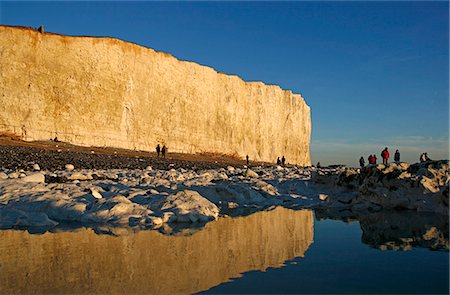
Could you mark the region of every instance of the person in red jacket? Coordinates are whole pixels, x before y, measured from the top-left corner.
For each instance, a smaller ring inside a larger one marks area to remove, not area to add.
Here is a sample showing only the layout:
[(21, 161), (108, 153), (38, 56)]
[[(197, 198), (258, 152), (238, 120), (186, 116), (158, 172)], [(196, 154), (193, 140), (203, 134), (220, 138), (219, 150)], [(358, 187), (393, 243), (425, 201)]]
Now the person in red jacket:
[(381, 156), (383, 160), (383, 164), (387, 164), (388, 162), (389, 157), (390, 155), (387, 147), (385, 147), (385, 149), (381, 152)]

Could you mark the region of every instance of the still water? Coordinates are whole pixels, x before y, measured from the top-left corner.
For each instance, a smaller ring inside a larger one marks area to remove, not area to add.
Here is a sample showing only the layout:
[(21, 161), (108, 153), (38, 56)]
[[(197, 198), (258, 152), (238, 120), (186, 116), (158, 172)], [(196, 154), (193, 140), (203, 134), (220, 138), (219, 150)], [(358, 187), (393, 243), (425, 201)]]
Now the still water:
[(273, 210), (255, 213), (244, 217), (224, 218), (209, 223), (203, 228), (163, 228), (159, 230), (134, 232), (121, 229), (107, 228), (61, 228), (47, 232), (16, 230), (0, 230), (0, 293), (40, 294), (45, 293), (118, 293), (125, 294), (250, 293), (449, 293), (448, 216), (436, 216), (406, 212), (383, 212), (361, 217), (303, 210), (295, 211), (279, 207)]

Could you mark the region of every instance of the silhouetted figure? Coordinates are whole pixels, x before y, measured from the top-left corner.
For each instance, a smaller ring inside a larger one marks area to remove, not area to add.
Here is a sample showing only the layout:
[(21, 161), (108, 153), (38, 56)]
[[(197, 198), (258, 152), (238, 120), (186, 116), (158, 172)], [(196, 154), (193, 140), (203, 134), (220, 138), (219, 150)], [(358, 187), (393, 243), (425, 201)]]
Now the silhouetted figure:
[(286, 165), (285, 164), (285, 158), (283, 154), (281, 161), (282, 166)]
[(163, 145), (161, 152), (163, 158), (165, 158), (166, 154), (166, 151), (167, 149), (165, 145)]
[(321, 165), (319, 161), (317, 164), (317, 168), (321, 168)]
[(44, 33), (44, 25), (42, 25), (37, 29), (40, 33)]
[(359, 160), (360, 167), (363, 168), (365, 165), (365, 161), (363, 157), (362, 156)]
[(369, 155), (368, 160), (368, 164), (373, 164), (373, 155)]
[(385, 147), (385, 149), (381, 152), (381, 156), (383, 161), (383, 164), (388, 164), (388, 160), (390, 155), (387, 147)]
[(430, 161), (432, 160), (428, 157), (427, 153), (422, 153), (420, 157), (420, 162), (423, 162)]
[(60, 142), (60, 141), (56, 136), (53, 141), (56, 142)]
[(400, 154), (398, 149), (397, 149), (394, 155), (394, 161), (398, 164), (400, 161)]
[(246, 155), (246, 161), (247, 167), (249, 164), (249, 157), (250, 156)]
[(160, 156), (161, 148), (159, 144), (156, 146), (156, 150), (157, 156), (158, 158)]
[(277, 157), (277, 165), (281, 165), (281, 162), (279, 157)]
[(377, 158), (374, 153), (373, 157), (373, 161), (374, 163), (372, 164), (377, 164)]

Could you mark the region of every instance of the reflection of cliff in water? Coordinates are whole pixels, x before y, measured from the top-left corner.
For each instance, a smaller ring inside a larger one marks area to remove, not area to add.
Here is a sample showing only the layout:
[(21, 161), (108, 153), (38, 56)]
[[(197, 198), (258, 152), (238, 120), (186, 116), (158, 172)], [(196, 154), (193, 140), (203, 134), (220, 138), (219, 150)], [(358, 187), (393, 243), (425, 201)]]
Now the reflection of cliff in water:
[(421, 212), (386, 210), (378, 212), (359, 214), (346, 210), (342, 212), (336, 212), (316, 211), (316, 217), (319, 219), (323, 218), (340, 219), (347, 222), (354, 220), (359, 220), (362, 231), (362, 242), (380, 250), (410, 250), (414, 247), (428, 248), (432, 250), (449, 250), (449, 216), (445, 215)]
[(270, 267), (281, 267), (285, 261), (304, 255), (313, 240), (313, 215), (311, 211), (294, 211), (282, 208), (277, 208), (272, 211), (256, 213), (244, 218), (222, 218), (214, 222), (208, 223), (204, 229), (189, 236), (182, 237), (163, 235), (156, 231), (143, 231), (126, 236), (115, 237), (108, 235), (96, 235), (91, 229), (82, 229), (75, 232), (47, 233), (40, 235), (32, 235), (23, 231), (12, 230), (0, 231), (0, 270), (1, 276), (0, 293), (154, 293), (192, 293), (205, 290), (236, 277), (241, 273), (253, 270), (264, 270)]

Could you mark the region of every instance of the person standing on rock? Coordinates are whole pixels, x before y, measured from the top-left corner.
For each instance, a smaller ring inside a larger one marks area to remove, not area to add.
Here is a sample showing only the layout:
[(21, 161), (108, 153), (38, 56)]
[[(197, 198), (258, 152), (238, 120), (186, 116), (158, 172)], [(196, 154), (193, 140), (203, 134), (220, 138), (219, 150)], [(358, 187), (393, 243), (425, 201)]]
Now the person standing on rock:
[(374, 153), (373, 158), (373, 164), (377, 164), (377, 158)]
[(420, 158), (420, 162), (423, 162), (430, 161), (432, 160), (428, 157), (427, 153), (422, 153), (424, 154), (421, 154)]
[(167, 149), (165, 145), (163, 145), (161, 152), (162, 157), (165, 158)]
[[(365, 165), (365, 161), (363, 157), (361, 156), (360, 160), (359, 161), (360, 166), (362, 169)], [(369, 158), (370, 160), (370, 157)]]
[(381, 152), (381, 156), (383, 161), (383, 164), (388, 164), (388, 160), (390, 155), (387, 147), (385, 147), (385, 149)]
[(281, 165), (281, 162), (279, 157), (277, 157), (277, 165)]
[(156, 149), (157, 157), (161, 156), (160, 155), (161, 148), (159, 144), (156, 146)]
[(397, 149), (394, 155), (394, 160), (396, 164), (397, 162), (397, 165), (400, 161), (400, 154), (398, 149)]
[(285, 158), (283, 154), (281, 161), (282, 166), (286, 165), (285, 164)]

